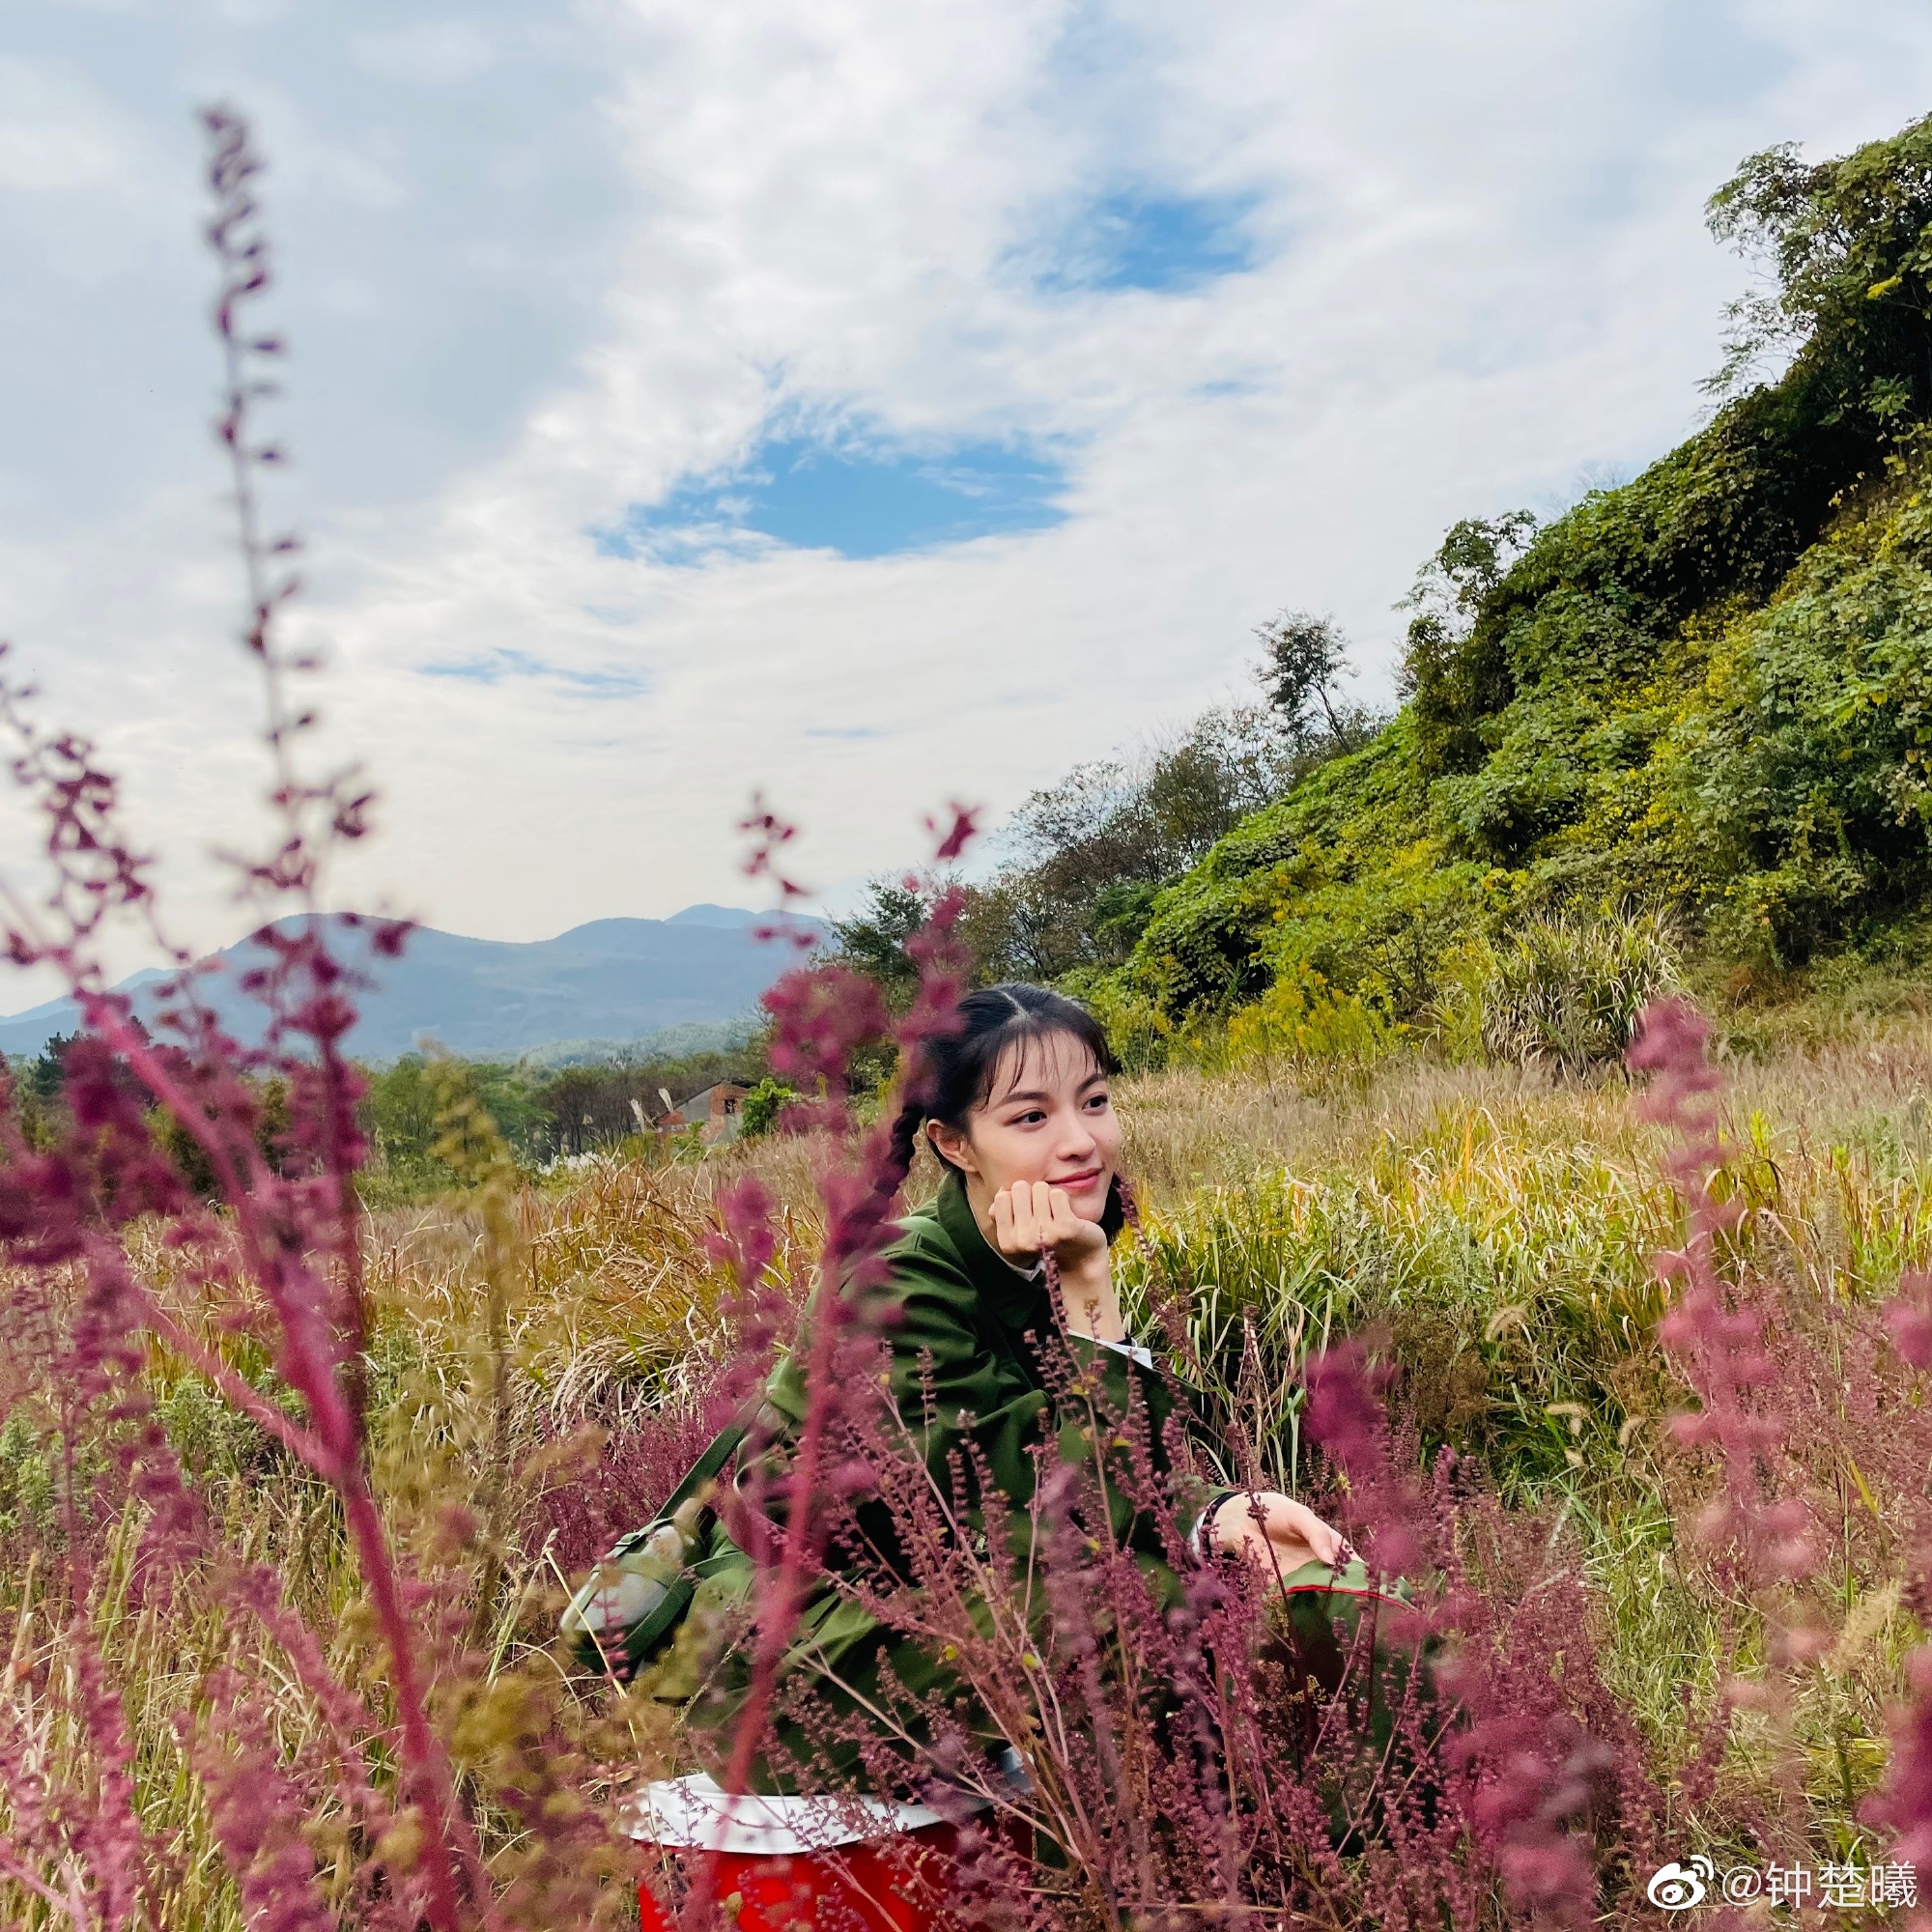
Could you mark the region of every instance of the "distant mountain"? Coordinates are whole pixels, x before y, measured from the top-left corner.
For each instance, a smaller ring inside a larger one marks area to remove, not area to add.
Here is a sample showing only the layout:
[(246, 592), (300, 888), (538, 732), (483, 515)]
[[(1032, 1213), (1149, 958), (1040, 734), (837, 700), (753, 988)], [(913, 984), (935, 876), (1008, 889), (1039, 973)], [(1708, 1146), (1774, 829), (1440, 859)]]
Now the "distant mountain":
[[(512, 1058), (560, 1043), (610, 1042), (612, 1051), (684, 1029), (714, 1028), (751, 1018), (760, 994), (799, 958), (795, 948), (755, 937), (765, 916), (708, 904), (690, 907), (667, 920), (615, 918), (594, 921), (543, 942), (510, 943), (470, 938), (423, 927), (412, 931), (401, 958), (380, 962), (347, 1046), (355, 1056), (381, 1062), (413, 1049), (427, 1037), (466, 1058)], [(32, 1057), (53, 1037), (77, 1029), (77, 1009), (64, 998), (0, 1020), (0, 1054)], [(223, 971), (210, 980), (212, 1003), (242, 1030), (252, 1009), (233, 989), (237, 973), (258, 963), (254, 949), (244, 942), (213, 956)], [(159, 976), (146, 971), (122, 983), (137, 995)]]
[(739, 928), (760, 920), (766, 916), (750, 914), (742, 909), (725, 907), (709, 903), (697, 903), (670, 916), (666, 923), (677, 925), (696, 925)]

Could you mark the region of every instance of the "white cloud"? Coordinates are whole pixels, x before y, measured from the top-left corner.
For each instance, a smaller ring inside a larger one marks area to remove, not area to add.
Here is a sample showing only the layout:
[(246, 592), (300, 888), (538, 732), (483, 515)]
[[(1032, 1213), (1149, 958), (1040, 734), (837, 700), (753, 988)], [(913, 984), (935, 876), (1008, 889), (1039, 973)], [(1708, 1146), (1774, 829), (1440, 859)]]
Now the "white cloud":
[(351, 54), (358, 65), (384, 80), (433, 86), (451, 86), (472, 79), (492, 64), (497, 54), (491, 37), (468, 20), (450, 19), (413, 23), (401, 29), (356, 32), (350, 36)]
[[(412, 21), (369, 5), (156, 42), (175, 62), (144, 94), (74, 14), (48, 41), (159, 154), (202, 78), (261, 108), (287, 274), (275, 306), (298, 346), (289, 427), (307, 463), (287, 496), (316, 536), (306, 625), (332, 641), (331, 742), (362, 752), (384, 788), (384, 835), (344, 887), (467, 931), (533, 938), (587, 918), (740, 896), (732, 822), (758, 784), (807, 825), (804, 864), (828, 882), (913, 859), (923, 814), (953, 795), (1005, 807), (1063, 768), (1224, 693), (1251, 647), (1250, 627), (1286, 603), (1337, 611), (1385, 691), (1400, 621), (1389, 608), (1451, 520), (1571, 494), (1590, 465), (1632, 470), (1688, 432), (1740, 268), (1703, 235), (1700, 203), (1747, 151), (1789, 137), (1821, 154), (1891, 131), (1920, 108), (1932, 25), (1912, 0), (1874, 0), (1852, 20), (1823, 0), (1685, 8), (1664, 0), (1556, 9), (1509, 0), (1108, 7), (998, 0), (586, 4), (538, 36), (511, 6)], [(108, 329), (71, 330), (127, 408), (139, 381), (169, 385), (133, 481), (91, 500), (83, 479), (116, 471), (112, 408), (77, 440), (51, 423), (13, 463), (58, 477), (31, 532), (0, 546), (0, 611), (64, 708), (99, 721), (209, 938), (230, 918), (192, 859), (242, 814), (253, 780), (200, 421), (211, 367), (144, 347), (154, 313), (198, 302), (186, 238)], [(1027, 436), (1071, 451), (1070, 520), (1042, 533), (864, 563), (769, 549), (685, 570), (599, 554), (585, 532), (741, 454), (776, 409), (842, 409), (909, 435)], [(1262, 266), (1181, 295), (1041, 291), (1015, 255), (1085, 199), (1120, 190), (1253, 196)], [(61, 346), (62, 314), (92, 315), (80, 284), (52, 278), (38, 321), (16, 299), (0, 317), (57, 386), (88, 380)], [(128, 143), (62, 163), (128, 179)], [(419, 668), (498, 667), (488, 682)]]
[(129, 157), (129, 130), (111, 101), (66, 64), (0, 56), (0, 189), (24, 195), (98, 188), (110, 185), (126, 170)]

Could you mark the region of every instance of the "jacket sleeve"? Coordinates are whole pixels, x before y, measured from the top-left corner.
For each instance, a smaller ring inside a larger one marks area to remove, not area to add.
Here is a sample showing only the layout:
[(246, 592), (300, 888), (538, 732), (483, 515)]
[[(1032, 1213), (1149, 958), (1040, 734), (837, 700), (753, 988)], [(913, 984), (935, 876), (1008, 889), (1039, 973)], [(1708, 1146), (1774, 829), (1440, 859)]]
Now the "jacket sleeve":
[[(977, 1290), (949, 1255), (914, 1237), (902, 1240), (888, 1257), (891, 1273), (873, 1300), (890, 1352), (891, 1407), (914, 1453), (922, 1457), (942, 1495), (951, 1495), (952, 1454), (970, 1440), (976, 1445), (997, 1487), (1020, 1509), (1030, 1502), (1035, 1485), (1031, 1448), (1039, 1435), (1048, 1402), (1045, 1391), (1019, 1378), (979, 1325)], [(771, 1443), (753, 1465), (739, 1472), (743, 1486), (755, 1468), (774, 1475), (782, 1467), (807, 1409), (803, 1341), (780, 1362), (767, 1384), (765, 1421)], [(783, 1520), (783, 1497), (773, 1493), (759, 1505), (773, 1520)]]
[(1169, 1547), (1156, 1513), (1133, 1507), (1130, 1442), (1122, 1428), (1131, 1413), (1147, 1431), (1154, 1466), (1173, 1487), (1171, 1509), (1183, 1541), (1200, 1518), (1202, 1485), (1170, 1469), (1165, 1431), (1174, 1409), (1172, 1390), (1148, 1354), (1075, 1336), (1066, 1345), (1077, 1390), (1064, 1411), (1045, 1391), (1013, 1378), (1005, 1352), (991, 1347), (978, 1319), (977, 1290), (948, 1258), (927, 1253), (908, 1257), (897, 1281), (902, 1312), (893, 1335), (893, 1377), (900, 1419), (918, 1444), (937, 1484), (950, 1482), (949, 1458), (967, 1440), (976, 1445), (998, 1488), (1017, 1510), (1026, 1510), (1034, 1496), (1037, 1463), (1031, 1451), (1049, 1428), (1062, 1459), (1106, 1470), (1109, 1513), (1117, 1541), (1154, 1555)]
[(1015, 1507), (1026, 1508), (1035, 1491), (1035, 1465), (1030, 1451), (1038, 1438), (1049, 1400), (1044, 1390), (1022, 1382), (980, 1326), (977, 1290), (954, 1263), (930, 1248), (910, 1248), (897, 1258), (891, 1293), (897, 1311), (890, 1330), (892, 1392), (899, 1419), (939, 1485), (950, 1485), (952, 1455), (969, 1441), (977, 1448), (996, 1485)]

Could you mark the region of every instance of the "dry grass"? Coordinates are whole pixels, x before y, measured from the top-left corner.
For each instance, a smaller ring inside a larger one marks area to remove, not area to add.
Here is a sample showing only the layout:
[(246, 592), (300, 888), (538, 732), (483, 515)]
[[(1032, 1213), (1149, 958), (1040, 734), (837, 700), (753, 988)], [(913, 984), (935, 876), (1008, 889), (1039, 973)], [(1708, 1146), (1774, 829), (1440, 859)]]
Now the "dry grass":
[[(1519, 1506), (1543, 1510), (1597, 1587), (1609, 1677), (1669, 1762), (1687, 1686), (1708, 1694), (1729, 1667), (1762, 1668), (1751, 1617), (1706, 1590), (1679, 1525), (1698, 1504), (1685, 1462), (1663, 1442), (1662, 1421), (1686, 1400), (1651, 1339), (1664, 1299), (1649, 1259), (1677, 1238), (1678, 1206), (1661, 1178), (1659, 1133), (1636, 1120), (1620, 1078), (1585, 1085), (1520, 1071), (1415, 1061), (1386, 1063), (1368, 1079), (1301, 1097), (1238, 1092), (1181, 1072), (1130, 1088), (1123, 1100), (1154, 1207), (1137, 1272), (1156, 1268), (1187, 1287), (1204, 1349), (1239, 1347), (1245, 1316), (1287, 1416), (1281, 1475), (1293, 1475), (1292, 1354), (1331, 1328), (1381, 1322), (1400, 1372), (1398, 1392), (1426, 1424), (1476, 1456)], [(1911, 1012), (1879, 1032), (1727, 1065), (1725, 1182), (1749, 1209), (1739, 1259), (1781, 1291), (1789, 1326), (1776, 1344), (1798, 1358), (1828, 1349), (1827, 1312), (1889, 1294), (1902, 1271), (1932, 1264), (1932, 1026)], [(1809, 1803), (1820, 1841), (1842, 1853), (1857, 1834), (1851, 1815), (1885, 1765), (1885, 1711), (1904, 1692), (1903, 1657), (1922, 1633), (1898, 1607), (1903, 1548), (1881, 1532), (1813, 1608), (1833, 1635), (1825, 1660), (1763, 1714), (1740, 1719), (1728, 1778), (1766, 1784), (1792, 1776)], [(1850, 1507), (1863, 1507), (1849, 1478), (1836, 1478)], [(1836, 1509), (1829, 1471), (1819, 1506)]]
[[(1713, 1682), (1721, 1653), (1717, 1607), (1700, 1596), (1673, 1534), (1683, 1479), (1659, 1449), (1658, 1417), (1672, 1394), (1648, 1332), (1661, 1303), (1648, 1257), (1676, 1227), (1655, 1131), (1634, 1122), (1625, 1087), (1398, 1057), (1359, 1076), (1305, 1086), (1176, 1070), (1122, 1083), (1119, 1095), (1148, 1229), (1125, 1272), (1137, 1291), (1156, 1268), (1187, 1286), (1208, 1357), (1229, 1363), (1248, 1320), (1272, 1369), (1248, 1393), (1275, 1403), (1284, 1477), (1295, 1475), (1293, 1355), (1329, 1330), (1382, 1321), (1423, 1420), (1482, 1457), (1519, 1506), (1542, 1508), (1598, 1586), (1612, 1678), (1666, 1753), (1679, 1686)], [(820, 1218), (813, 1179), (824, 1149), (780, 1140), (661, 1170), (611, 1162), (515, 1195), (506, 1234), (470, 1196), (379, 1215), (369, 1227), (375, 1414), (385, 1496), (401, 1541), (434, 1569), (440, 1504), (487, 1494), (510, 1467), (506, 1508), (529, 1521), (546, 1485), (594, 1479), (595, 1462), (554, 1458), (585, 1424), (619, 1432), (691, 1407), (730, 1346), (718, 1305), (724, 1280), (707, 1250), (716, 1187), (754, 1172), (779, 1203), (783, 1245), (793, 1264), (811, 1253)], [(1877, 1036), (1733, 1066), (1727, 1116), (1734, 1182), (1754, 1206), (1758, 1263), (1817, 1298), (1872, 1296), (1929, 1257), (1925, 1224), (1932, 1162), (1932, 1023), (1911, 1016)], [(136, 1605), (116, 1579), (98, 1614), (139, 1739), (142, 1804), (156, 1831), (176, 1846), (180, 1876), (164, 1923), (183, 1931), (234, 1926), (234, 1905), (173, 1725), (216, 1662), (241, 1660), (292, 1746), (314, 1728), (315, 1712), (264, 1634), (192, 1600)], [(359, 1592), (329, 1495), (163, 1362), (158, 1379), (168, 1424), (234, 1548), (277, 1569), (349, 1677), (381, 1697), (381, 1666), (358, 1624)], [(1821, 1814), (1841, 1819), (1883, 1757), (1877, 1719), (1916, 1628), (1897, 1607), (1895, 1577), (1847, 1579), (1835, 1651), (1785, 1724)], [(0, 1442), (0, 1517), (9, 1552), (0, 1609), (19, 1659), (55, 1658), (61, 1621), (44, 1426), (24, 1409)], [(543, 1649), (559, 1595), (543, 1548), (513, 1538), (484, 1621), (485, 1648), (502, 1671), (553, 1670)], [(484, 1309), (502, 1294), (509, 1370), (504, 1430), (497, 1431)], [(64, 1700), (14, 1688), (22, 1722), (61, 1754)]]

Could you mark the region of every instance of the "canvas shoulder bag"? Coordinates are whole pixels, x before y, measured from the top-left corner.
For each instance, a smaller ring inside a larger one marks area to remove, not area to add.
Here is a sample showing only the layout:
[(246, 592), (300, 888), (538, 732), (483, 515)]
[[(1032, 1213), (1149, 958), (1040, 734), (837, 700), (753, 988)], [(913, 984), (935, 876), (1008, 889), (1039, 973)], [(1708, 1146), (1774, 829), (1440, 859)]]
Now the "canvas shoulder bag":
[(710, 1488), (750, 1432), (750, 1418), (741, 1418), (720, 1432), (694, 1463), (656, 1516), (646, 1524), (619, 1539), (577, 1594), (560, 1618), (560, 1632), (576, 1662), (586, 1671), (630, 1677), (666, 1648), (689, 1611), (696, 1584), (691, 1566), (703, 1550), (715, 1515), (709, 1499)]

